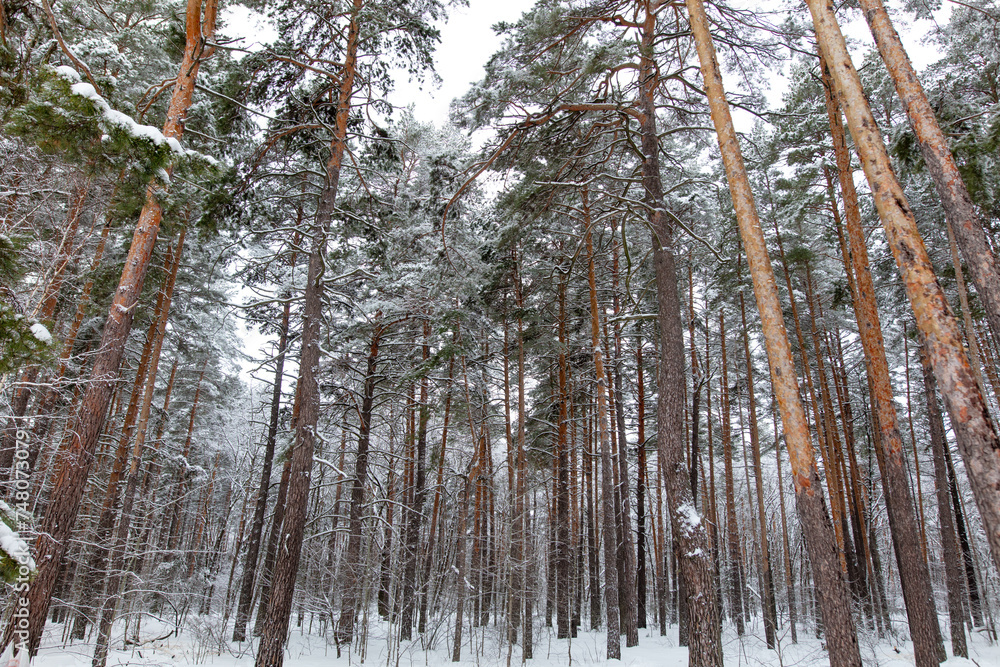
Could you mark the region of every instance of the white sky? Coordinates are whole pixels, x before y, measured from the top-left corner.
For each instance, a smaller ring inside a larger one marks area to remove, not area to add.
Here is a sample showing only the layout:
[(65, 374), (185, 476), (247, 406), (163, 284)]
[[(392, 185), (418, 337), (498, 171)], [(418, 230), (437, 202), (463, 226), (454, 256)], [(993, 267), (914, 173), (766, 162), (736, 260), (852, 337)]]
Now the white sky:
[(492, 31), (492, 26), (501, 21), (514, 22), (534, 4), (534, 0), (469, 0), (469, 7), (456, 7), (451, 9), (448, 22), (440, 27), (441, 41), (435, 55), (436, 69), (442, 80), (440, 87), (435, 88), (431, 82), (424, 85), (423, 91), (417, 85), (403, 81), (397, 83), (397, 93), (392, 97), (395, 104), (405, 104), (412, 101), (416, 118), (421, 121), (441, 124), (447, 119), (450, 100), (464, 94), (471, 84), (483, 78), (485, 65), (491, 55), (499, 49), (502, 40)]

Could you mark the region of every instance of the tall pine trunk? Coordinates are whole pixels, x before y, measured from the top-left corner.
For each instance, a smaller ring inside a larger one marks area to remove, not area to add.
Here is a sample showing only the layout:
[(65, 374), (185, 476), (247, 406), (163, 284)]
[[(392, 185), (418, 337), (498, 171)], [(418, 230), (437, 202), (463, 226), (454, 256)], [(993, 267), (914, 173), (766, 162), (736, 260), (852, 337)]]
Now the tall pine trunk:
[(297, 417), (293, 425), (295, 439), (292, 452), (286, 516), (282, 527), (281, 548), (276, 561), (269, 602), (255, 667), (279, 667), (283, 664), (284, 648), (301, 551), (310, 487), (311, 472), (320, 406), (319, 386), (317, 376), (319, 370), (321, 327), (323, 320), (324, 268), (327, 240), (338, 193), (342, 164), (346, 148), (348, 123), (356, 71), (362, 0), (354, 0), (351, 10), (343, 68), (341, 73), (335, 113), (334, 135), (330, 144), (331, 155), (326, 165), (324, 182), (314, 223), (310, 229), (311, 245), (303, 303), (299, 374), (296, 390)]
[[(930, 575), (922, 546), (895, 407), (889, 369), (876, 305), (874, 288), (848, 155), (838, 108), (831, 90), (824, 85), (845, 210), (853, 275), (853, 301), (868, 373), (873, 390), (880, 434), (874, 444), (883, 450), (877, 458), (886, 495), (890, 526), (917, 665), (931, 667), (945, 659), (931, 587)], [(827, 63), (821, 58), (824, 83), (829, 81)]]
[(873, 195), (875, 203), (920, 330), (927, 343), (927, 352), (949, 414), (984, 524), (994, 563), (1000, 568), (1000, 440), (962, 345), (961, 334), (934, 273), (932, 264), (903, 191), (892, 169), (888, 153), (852, 62), (831, 5), (827, 0), (807, 0), (812, 15), (820, 50), (828, 62), (838, 95)]
[(655, 97), (659, 83), (656, 64), (652, 59), (657, 31), (655, 9), (645, 2), (641, 34), (640, 91), (638, 103), (643, 160), (641, 168), (642, 181), (652, 234), (653, 260), (656, 283), (660, 362), (658, 374), (657, 439), (673, 536), (680, 547), (678, 567), (688, 599), (689, 664), (710, 667), (722, 665), (721, 627), (712, 573), (711, 552), (707, 528), (696, 509), (690, 483), (690, 470), (685, 463), (684, 404), (685, 367), (681, 310), (677, 278), (674, 230), (666, 215), (659, 160), (660, 144), (657, 130)]
[(614, 364), (611, 373), (614, 414), (618, 437), (618, 487), (617, 499), (620, 505), (618, 517), (619, 533), (619, 561), (621, 565), (620, 605), (622, 609), (622, 629), (626, 637), (626, 648), (638, 645), (636, 569), (631, 523), (631, 506), (627, 459), (627, 441), (621, 375), (622, 352), (620, 327), (617, 319), (621, 312), (619, 289), (619, 259), (617, 225), (612, 225), (612, 278), (613, 334)]
[[(448, 375), (445, 393), (444, 412), (441, 436), (441, 444), (437, 455), (438, 465), (433, 504), (427, 544), (424, 554), (423, 586), (421, 590), (418, 623), (418, 633), (423, 634), (426, 628), (428, 604), (431, 591), (431, 570), (434, 559), (438, 524), (441, 510), (449, 424), (452, 399), (452, 383), (454, 364), (454, 360), (450, 359), (448, 367)], [(455, 337), (457, 339), (457, 331)]]
[(771, 265), (722, 83), (721, 75), (708, 27), (708, 20), (701, 0), (686, 0), (692, 30), (696, 41), (702, 73), (736, 214), (740, 234), (747, 257), (762, 325), (774, 390), (779, 406), (793, 474), (793, 482), (826, 633), (831, 665), (838, 667), (860, 667), (861, 661), (848, 590), (842, 575), (834, 533), (826, 508), (799, 390), (794, 363)]
[(1000, 336), (1000, 274), (986, 235), (953, 156), (946, 136), (939, 126), (932, 107), (886, 10), (881, 0), (860, 0), (860, 4), (880, 53), (908, 116), (929, 173), (939, 194), (946, 217), (946, 225), (953, 231), (969, 270), (994, 335)]
[[(98, 441), (118, 378), (123, 353), (159, 229), (162, 211), (158, 198), (159, 188), (152, 183), (147, 188), (146, 200), (139, 218), (102, 335), (100, 349), (91, 371), (91, 379), (77, 411), (67, 428), (59, 468), (44, 517), (38, 527), (38, 536), (33, 553), (40, 568), (27, 596), (29, 609), (28, 648), (31, 654), (37, 652), (49, 605), (58, 579), (62, 561), (83, 497)], [(179, 139), (183, 132), (185, 116), (191, 104), (200, 63), (213, 52), (214, 48), (205, 46), (214, 36), (217, 0), (188, 0), (186, 10), (186, 42), (182, 61), (169, 104), (163, 134), (168, 138)], [(6, 645), (12, 637), (13, 624), (8, 624), (2, 644)]]
[[(93, 663), (94, 667), (104, 667), (107, 657), (108, 644), (125, 566), (125, 548), (133, 515), (133, 506), (139, 480), (139, 469), (148, 425), (159, 362), (177, 273), (187, 230), (183, 227), (179, 236), (170, 271), (162, 291), (159, 306), (160, 313), (149, 333), (153, 343), (149, 356), (148, 378), (146, 382), (137, 420), (135, 439), (114, 543), (109, 554), (104, 544), (98, 543), (98, 549), (110, 566), (103, 575), (106, 579)], [(109, 512), (110, 518), (101, 517), (107, 526), (107, 535), (102, 536), (100, 522), (98, 529), (98, 539), (107, 539), (114, 526), (114, 514)], [(172, 386), (174, 375), (172, 370), (170, 382)], [(202, 378), (199, 377), (199, 391)]]
[(119, 499), (119, 485), (128, 462), (128, 458), (136, 421), (139, 415), (141, 399), (148, 387), (150, 392), (156, 376), (147, 372), (156, 347), (156, 361), (158, 362), (160, 347), (156, 344), (163, 341), (159, 336), (161, 320), (164, 326), (169, 315), (169, 300), (166, 293), (171, 292), (179, 263), (171, 245), (165, 256), (163, 269), (165, 276), (163, 288), (158, 291), (156, 304), (136, 371), (130, 398), (125, 413), (120, 435), (93, 540), (94, 544), (89, 567), (81, 564), (79, 574), (79, 587), (86, 605), (77, 611), (72, 634), (73, 639), (84, 639), (87, 624), (93, 611), (89, 604), (97, 592), (99, 581), (103, 582), (109, 574), (108, 568), (109, 542), (112, 536)]
[(778, 420), (773, 407), (772, 410), (772, 417), (774, 424), (775, 453), (777, 474), (777, 482), (779, 493), (779, 504), (782, 538), (785, 573), (785, 578), (789, 626), (792, 643), (797, 643), (797, 619), (798, 613), (794, 582), (794, 573), (789, 541), (782, 472), (781, 448), (776, 445), (779, 441)]

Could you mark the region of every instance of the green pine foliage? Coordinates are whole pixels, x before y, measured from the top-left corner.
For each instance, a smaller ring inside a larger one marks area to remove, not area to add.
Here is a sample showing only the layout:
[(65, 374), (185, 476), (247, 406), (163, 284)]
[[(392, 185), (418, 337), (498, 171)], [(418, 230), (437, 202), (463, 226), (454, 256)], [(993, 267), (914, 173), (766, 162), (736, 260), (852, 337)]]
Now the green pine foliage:
[(47, 328), (42, 332), (43, 324), (27, 318), (6, 302), (0, 302), (0, 373), (6, 374), (30, 364), (44, 363), (52, 358), (53, 346)]
[(53, 348), (52, 340), (45, 325), (26, 317), (22, 311), (22, 305), (12, 287), (21, 277), (22, 270), (18, 256), (25, 250), (23, 237), (12, 239), (6, 236), (0, 236), (0, 374), (6, 374), (29, 364), (43, 363), (51, 359)]
[(21, 521), (19, 521), (19, 513), (5, 502), (0, 501), (0, 580), (10, 584), (21, 583), (24, 579), (24, 570), (27, 570), (28, 581), (36, 575), (36, 569), (27, 544), (20, 536), (18, 531), (24, 529), (23, 514), (20, 514)]

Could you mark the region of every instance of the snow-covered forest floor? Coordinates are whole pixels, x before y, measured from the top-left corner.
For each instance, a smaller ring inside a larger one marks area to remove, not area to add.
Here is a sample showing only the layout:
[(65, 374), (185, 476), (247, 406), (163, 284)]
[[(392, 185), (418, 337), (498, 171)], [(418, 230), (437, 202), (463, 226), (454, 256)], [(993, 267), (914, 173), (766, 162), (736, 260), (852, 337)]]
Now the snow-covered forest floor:
[[(339, 658), (334, 643), (316, 632), (294, 627), (289, 639), (285, 664), (290, 667), (344, 667), (356, 665), (407, 667), (449, 665), (508, 665), (521, 665), (521, 646), (509, 647), (496, 627), (476, 628), (463, 646), (462, 662), (451, 663), (451, 632), (442, 627), (426, 651), (419, 638), (411, 642), (389, 641), (388, 625), (381, 622), (370, 629), (365, 654), (344, 648)], [(193, 618), (176, 637), (170, 625), (147, 621), (142, 633), (148, 643), (123, 651), (120, 633), (115, 639), (108, 661), (109, 667), (130, 665), (145, 667), (211, 665), (218, 667), (248, 667), (254, 664), (256, 644), (234, 644), (228, 640), (228, 632), (220, 632), (219, 618)], [(580, 631), (578, 638), (560, 641), (545, 626), (535, 628), (534, 657), (527, 663), (532, 667), (568, 667), (572, 665), (619, 667), (687, 667), (688, 650), (677, 645), (677, 626), (671, 626), (663, 637), (655, 627), (640, 631), (640, 645), (623, 649), (621, 661), (606, 660), (604, 631)], [(777, 650), (767, 650), (761, 632), (750, 631), (740, 639), (731, 627), (725, 627), (723, 641), (726, 667), (769, 665), (785, 667), (825, 667), (830, 663), (821, 639), (817, 639), (811, 630), (800, 628), (797, 644), (793, 644), (787, 631), (780, 638)], [(49, 624), (42, 649), (31, 667), (82, 667), (90, 665), (94, 646), (90, 643), (61, 644), (63, 632), (62, 624)], [(870, 634), (860, 634), (861, 652), (866, 666), (907, 667), (915, 664), (912, 644), (901, 633), (898, 638), (877, 640)], [(971, 635), (969, 642), (970, 659), (950, 657), (941, 667), (1000, 667), (1000, 646), (990, 641), (984, 632)], [(896, 619), (896, 628), (905, 630), (903, 619)], [(164, 639), (148, 640), (170, 634)]]

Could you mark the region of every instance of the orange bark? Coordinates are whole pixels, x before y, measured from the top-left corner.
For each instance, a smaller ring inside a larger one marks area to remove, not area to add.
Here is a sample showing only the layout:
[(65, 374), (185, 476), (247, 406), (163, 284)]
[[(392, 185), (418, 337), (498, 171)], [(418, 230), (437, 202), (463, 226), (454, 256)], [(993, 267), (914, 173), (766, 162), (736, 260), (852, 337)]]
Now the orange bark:
[(961, 333), (936, 277), (932, 264), (901, 186), (894, 174), (886, 147), (870, 108), (830, 3), (825, 0), (807, 0), (822, 53), (827, 61), (884, 229), (899, 270), (933, 369), (952, 422), (986, 532), (994, 562), (1000, 568), (1000, 441), (962, 344)]
[(949, 234), (954, 233), (985, 309), (990, 327), (996, 335), (1000, 335), (1000, 274), (981, 223), (952, 154), (947, 138), (938, 123), (931, 105), (885, 8), (881, 0), (860, 0), (860, 4), (880, 52), (909, 118), (926, 165), (941, 198)]
[[(90, 382), (76, 415), (67, 428), (60, 468), (56, 476), (50, 503), (39, 526), (39, 534), (34, 551), (40, 568), (28, 594), (29, 618), (28, 648), (32, 654), (37, 651), (52, 594), (58, 579), (63, 554), (80, 506), (96, 448), (115, 386), (125, 345), (160, 225), (162, 210), (157, 198), (159, 187), (151, 183), (147, 189), (146, 202), (138, 221), (129, 251), (102, 336), (101, 351), (94, 364)], [(191, 104), (200, 62), (211, 54), (213, 48), (205, 49), (206, 43), (214, 36), (217, 0), (188, 0), (186, 14), (186, 46), (162, 132), (167, 138), (178, 139), (182, 136), (185, 116)], [(9, 625), (4, 637), (5, 644), (11, 638), (12, 630)]]
[(834, 535), (823, 497), (805, 415), (800, 398), (795, 369), (774, 277), (724, 90), (702, 0), (686, 0), (692, 31), (694, 35), (712, 116), (734, 205), (741, 238), (747, 257), (762, 325), (774, 390), (781, 413), (797, 499), (817, 588), (818, 600), (827, 634), (831, 665), (860, 667), (861, 661), (847, 587), (842, 576)]

